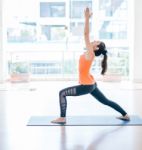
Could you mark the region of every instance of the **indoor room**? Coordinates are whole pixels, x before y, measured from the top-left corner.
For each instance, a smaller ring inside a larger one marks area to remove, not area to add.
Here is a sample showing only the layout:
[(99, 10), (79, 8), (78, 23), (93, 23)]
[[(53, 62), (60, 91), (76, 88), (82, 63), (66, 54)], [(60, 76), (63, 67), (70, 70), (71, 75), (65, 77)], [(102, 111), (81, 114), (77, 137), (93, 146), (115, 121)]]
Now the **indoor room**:
[(141, 150), (142, 144), (142, 111), (141, 107), (142, 103), (142, 71), (141, 67), (142, 61), (141, 37), (142, 33), (142, 8), (141, 10), (142, 1), (138, 0), (47, 0), (0, 0), (0, 140), (0, 150), (99, 150)]

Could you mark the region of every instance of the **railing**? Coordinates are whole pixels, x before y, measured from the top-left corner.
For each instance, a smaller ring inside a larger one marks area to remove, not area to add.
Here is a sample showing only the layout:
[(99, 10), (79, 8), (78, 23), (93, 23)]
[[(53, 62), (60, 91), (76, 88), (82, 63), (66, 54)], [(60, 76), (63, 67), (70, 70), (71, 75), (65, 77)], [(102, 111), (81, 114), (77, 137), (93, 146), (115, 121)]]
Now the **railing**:
[[(35, 80), (54, 79), (69, 79), (73, 80), (78, 78), (78, 61), (79, 57), (82, 52), (82, 51), (31, 51), (18, 51), (20, 52), (14, 51), (16, 52), (10, 52), (9, 54), (10, 56), (8, 62), (9, 66), (8, 68), (10, 77), (13, 77), (13, 75), (20, 76), (27, 75), (28, 79), (30, 77), (31, 80)], [(128, 65), (128, 59), (126, 59), (126, 57), (109, 56), (108, 67), (108, 71), (106, 72), (110, 75), (112, 75), (124, 77), (128, 77), (129, 72)], [(100, 64), (102, 58), (98, 57), (97, 57), (93, 64), (91, 72), (97, 77), (99, 77), (101, 70)], [(19, 77), (18, 80), (20, 80)]]

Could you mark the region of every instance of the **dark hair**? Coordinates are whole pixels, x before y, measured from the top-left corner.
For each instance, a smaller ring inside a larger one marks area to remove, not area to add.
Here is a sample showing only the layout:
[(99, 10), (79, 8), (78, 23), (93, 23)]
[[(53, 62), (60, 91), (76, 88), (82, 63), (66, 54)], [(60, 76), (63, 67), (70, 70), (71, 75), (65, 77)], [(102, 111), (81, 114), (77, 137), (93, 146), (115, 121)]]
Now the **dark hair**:
[(102, 69), (101, 74), (104, 75), (107, 70), (107, 52), (106, 47), (104, 42), (100, 42), (100, 44), (98, 46), (99, 49), (94, 51), (95, 55), (96, 56), (100, 56), (102, 53), (103, 57), (103, 61), (102, 59), (101, 64)]

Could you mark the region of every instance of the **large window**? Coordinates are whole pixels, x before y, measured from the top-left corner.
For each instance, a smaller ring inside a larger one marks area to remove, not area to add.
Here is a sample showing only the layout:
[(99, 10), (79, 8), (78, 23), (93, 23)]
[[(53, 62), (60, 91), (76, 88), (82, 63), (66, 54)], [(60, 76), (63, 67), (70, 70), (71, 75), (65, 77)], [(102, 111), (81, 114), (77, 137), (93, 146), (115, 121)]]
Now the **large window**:
[[(5, 14), (8, 14), (7, 20), (5, 24), (7, 35), (6, 34), (7, 43), (7, 47), (9, 58), (8, 62), (9, 74), (16, 72), (17, 66), (18, 64), (18, 68), (25, 68), (25, 64), (29, 64), (28, 66), (31, 77), (39, 77), (43, 76), (48, 78), (49, 77), (59, 77), (64, 78), (69, 77), (73, 77), (77, 78), (77, 68), (78, 66), (77, 61), (80, 53), (84, 52), (84, 39), (83, 35), (84, 25), (84, 10), (87, 6), (92, 10), (93, 14), (92, 18), (90, 20), (90, 30), (91, 40), (97, 39), (101, 40), (105, 42), (108, 50), (109, 62), (108, 73), (118, 75), (124, 77), (129, 77), (129, 32), (128, 23), (130, 19), (128, 13), (129, 15), (129, 4), (127, 0), (82, 0), (43, 0), (25, 0), (22, 10), (15, 7), (14, 2), (10, 8), (13, 8), (11, 12), (14, 10), (15, 13), (11, 13), (7, 10), (5, 10)], [(100, 64), (100, 59), (96, 59), (96, 61), (93, 66), (92, 70), (95, 74), (99, 74), (101, 68), (97, 66)], [(17, 55), (22, 55), (25, 60), (14, 60), (19, 56)], [(30, 10), (32, 5), (34, 9)], [(21, 0), (17, 1), (20, 3)], [(39, 56), (36, 52), (38, 52)]]

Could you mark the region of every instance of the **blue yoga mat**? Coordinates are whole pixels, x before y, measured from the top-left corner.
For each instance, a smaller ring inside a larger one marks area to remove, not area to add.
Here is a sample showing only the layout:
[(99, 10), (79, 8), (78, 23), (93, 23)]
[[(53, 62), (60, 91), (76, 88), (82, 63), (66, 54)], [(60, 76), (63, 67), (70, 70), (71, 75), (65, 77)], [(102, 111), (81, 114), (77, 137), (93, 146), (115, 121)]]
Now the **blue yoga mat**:
[(52, 123), (50, 122), (58, 117), (56, 116), (32, 116), (29, 120), (27, 126), (62, 126), (60, 125), (69, 126), (142, 126), (142, 118), (141, 118), (138, 116), (130, 116), (130, 121), (125, 121), (117, 119), (115, 116), (68, 116), (66, 119), (66, 123), (64, 124), (58, 124)]

